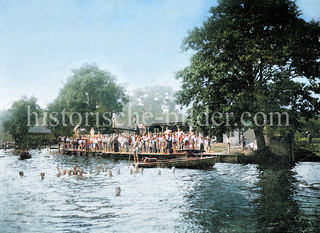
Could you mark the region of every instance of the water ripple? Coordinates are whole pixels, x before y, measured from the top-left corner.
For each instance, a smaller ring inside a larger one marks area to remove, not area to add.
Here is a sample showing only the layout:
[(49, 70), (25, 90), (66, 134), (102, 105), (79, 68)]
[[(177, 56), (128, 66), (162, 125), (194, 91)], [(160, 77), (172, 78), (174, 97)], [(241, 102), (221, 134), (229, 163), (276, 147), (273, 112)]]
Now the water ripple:
[[(226, 164), (217, 164), (210, 170), (176, 169), (175, 174), (169, 169), (145, 169), (143, 173), (131, 173), (126, 161), (114, 161), (98, 157), (63, 156), (50, 154), (46, 150), (39, 154), (32, 150), (33, 158), (25, 161), (19, 161), (16, 156), (0, 151), (0, 188), (1, 192), (0, 207), (0, 228), (6, 232), (166, 232), (265, 232), (260, 226), (274, 227), (274, 219), (285, 216), (290, 219), (285, 213), (297, 207), (301, 212), (291, 212), (297, 216), (295, 221), (304, 227), (302, 219), (308, 218), (310, 233), (319, 215), (319, 193), (320, 179), (318, 171), (320, 167), (319, 163), (299, 163), (290, 171), (279, 172), (269, 171), (261, 171), (254, 165)], [(57, 165), (62, 169), (71, 169), (76, 164), (87, 173), (88, 178), (82, 180), (75, 177), (63, 176), (57, 177)], [(276, 203), (281, 207), (270, 213), (270, 207)], [(115, 192), (116, 187), (121, 187), (121, 196), (117, 197)], [(40, 172), (45, 172), (45, 178), (41, 181)], [(19, 177), (19, 171), (24, 171), (25, 177)], [(112, 170), (113, 176), (109, 177), (107, 170)], [(261, 223), (261, 215), (265, 222)], [(295, 222), (289, 223), (295, 227)], [(276, 188), (283, 187), (282, 191)]]

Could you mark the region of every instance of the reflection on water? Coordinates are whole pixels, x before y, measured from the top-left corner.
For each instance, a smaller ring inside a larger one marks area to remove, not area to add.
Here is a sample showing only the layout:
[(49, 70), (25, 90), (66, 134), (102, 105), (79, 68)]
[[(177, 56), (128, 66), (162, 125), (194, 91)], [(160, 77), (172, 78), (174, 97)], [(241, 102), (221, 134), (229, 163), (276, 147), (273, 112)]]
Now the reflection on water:
[(222, 164), (216, 164), (213, 171), (199, 171), (199, 175), (193, 178), (194, 182), (190, 183), (192, 186), (185, 195), (187, 201), (188, 211), (184, 214), (184, 218), (189, 227), (195, 233), (197, 228), (202, 232), (249, 232), (256, 228), (256, 224), (253, 220), (254, 216), (254, 206), (251, 201), (258, 196), (255, 192), (257, 179), (258, 172), (255, 165)]
[[(259, 169), (254, 165), (224, 164), (216, 164), (212, 170), (198, 170), (176, 169), (174, 174), (170, 169), (161, 169), (161, 176), (158, 169), (145, 169), (143, 173), (131, 173), (127, 161), (112, 161), (99, 157), (76, 157), (53, 155), (46, 151), (39, 153), (32, 151), (33, 158), (29, 160), (19, 161), (16, 156), (0, 150), (0, 226), (1, 232), (160, 232), (315, 232), (319, 229), (320, 163), (299, 163), (293, 169), (276, 171)], [(87, 174), (88, 178), (84, 179), (66, 176), (57, 177), (57, 167), (71, 169), (77, 163)], [(121, 187), (121, 196), (116, 197), (116, 190), (117, 186)], [(45, 179), (41, 181), (40, 172), (45, 172)], [(110, 178), (106, 169), (112, 170), (113, 176)], [(24, 171), (25, 177), (19, 177), (19, 171)]]
[[(257, 206), (255, 210), (258, 221), (259, 231), (264, 232), (315, 232), (319, 230), (319, 211), (319, 183), (320, 185), (319, 163), (300, 163), (290, 170), (285, 169), (276, 171), (274, 170), (264, 170), (260, 172), (257, 184), (260, 188), (258, 192), (260, 194), (256, 200)], [(318, 185), (313, 191), (309, 190), (314, 184)], [(300, 188), (302, 183), (306, 185), (304, 188)], [(306, 174), (310, 177), (305, 176)]]
[(267, 232), (300, 232), (299, 221), (298, 217), (299, 215), (299, 208), (297, 203), (294, 198), (295, 192), (295, 186), (296, 180), (292, 171), (288, 170), (273, 171), (271, 170), (265, 170), (260, 172), (259, 178), (260, 178), (257, 184), (261, 189), (257, 192), (260, 194), (256, 201), (257, 202), (256, 215), (258, 219), (258, 224), (260, 231), (264, 230)]

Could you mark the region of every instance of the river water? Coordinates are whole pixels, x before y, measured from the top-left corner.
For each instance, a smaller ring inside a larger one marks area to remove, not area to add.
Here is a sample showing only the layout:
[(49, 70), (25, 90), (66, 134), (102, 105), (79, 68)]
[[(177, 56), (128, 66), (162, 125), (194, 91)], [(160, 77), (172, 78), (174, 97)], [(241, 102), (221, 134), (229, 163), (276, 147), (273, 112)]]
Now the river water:
[[(0, 232), (319, 232), (320, 226), (320, 163), (302, 162), (291, 169), (283, 170), (263, 170), (254, 165), (218, 163), (210, 170), (175, 169), (175, 173), (170, 169), (146, 169), (141, 173), (130, 174), (130, 168), (127, 161), (116, 161), (98, 157), (61, 156), (44, 150), (40, 153), (31, 150), (33, 157), (28, 160), (21, 161), (10, 152), (0, 151)], [(80, 179), (74, 176), (57, 176), (57, 165), (62, 169), (72, 169), (72, 165), (77, 165), (88, 173), (86, 179)], [(116, 197), (116, 187), (121, 187), (121, 195)], [(113, 176), (109, 176), (105, 169), (111, 169)], [(45, 172), (45, 178), (41, 181), (40, 172)], [(19, 177), (19, 171), (23, 171), (25, 176)]]

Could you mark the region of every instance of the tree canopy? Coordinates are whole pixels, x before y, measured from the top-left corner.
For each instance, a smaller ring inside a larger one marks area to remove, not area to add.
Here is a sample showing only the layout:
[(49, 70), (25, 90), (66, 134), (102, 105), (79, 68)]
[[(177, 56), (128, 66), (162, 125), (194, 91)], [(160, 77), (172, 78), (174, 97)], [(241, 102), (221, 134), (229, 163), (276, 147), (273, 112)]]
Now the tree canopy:
[(13, 141), (13, 139), (9, 133), (5, 131), (3, 124), (3, 122), (7, 121), (9, 119), (11, 114), (10, 114), (9, 110), (0, 110), (0, 142), (2, 143), (6, 141)]
[[(14, 102), (9, 110), (10, 115), (9, 119), (5, 120), (3, 123), (4, 130), (10, 133), (16, 142), (16, 143), (21, 144), (26, 143), (28, 136), (28, 127), (36, 125), (34, 124), (39, 124), (38, 119), (38, 115), (39, 116), (42, 110), (37, 103), (37, 98), (33, 97), (28, 98), (24, 96), (19, 100)], [(37, 114), (37, 117), (33, 116)]]
[(160, 121), (180, 121), (184, 119), (184, 116), (176, 102), (174, 97), (175, 91), (169, 86), (163, 86), (155, 85), (153, 86), (146, 86), (148, 87), (134, 89), (129, 96), (129, 103), (124, 106), (123, 112), (120, 117), (118, 121), (122, 124), (130, 126), (133, 122), (133, 116), (135, 116), (138, 124), (142, 122), (145, 124), (149, 124), (153, 122)]
[[(112, 113), (121, 112), (124, 104), (126, 104), (128, 100), (127, 96), (123, 87), (118, 84), (115, 76), (107, 71), (99, 69), (97, 65), (90, 65), (86, 64), (80, 68), (73, 71), (73, 75), (69, 77), (69, 78), (57, 97), (54, 102), (48, 105), (48, 111), (54, 117), (50, 117), (49, 122), (53, 131), (57, 135), (70, 134), (71, 129), (77, 124), (80, 126), (95, 127), (97, 128), (103, 126), (110, 127), (111, 125)], [(63, 112), (64, 110), (66, 116), (63, 121)], [(56, 112), (59, 114), (52, 114)]]
[[(195, 51), (189, 65), (177, 73), (177, 78), (182, 80), (182, 88), (177, 95), (178, 102), (185, 106), (191, 106), (193, 111), (192, 119), (195, 126), (208, 133), (225, 132), (243, 127), (243, 120), (252, 123), (257, 113), (286, 112), (290, 115), (290, 129), (293, 130), (299, 127), (299, 118), (304, 117), (311, 117), (320, 112), (318, 95), (320, 91), (319, 81), (320, 47), (320, 23), (315, 21), (307, 22), (300, 17), (300, 13), (294, 1), (288, 0), (219, 0), (217, 6), (210, 8), (211, 16), (199, 27), (194, 28), (183, 41), (183, 49)], [(259, 125), (250, 124), (245, 125), (254, 129), (259, 147), (265, 145), (263, 126), (259, 124), (264, 120), (260, 114), (258, 118)], [(205, 118), (203, 114), (207, 108), (210, 115), (219, 112), (219, 120), (222, 124), (218, 126), (208, 125), (203, 126)], [(228, 113), (235, 113), (228, 118), (224, 116)], [(244, 112), (249, 112), (245, 118), (241, 118)]]

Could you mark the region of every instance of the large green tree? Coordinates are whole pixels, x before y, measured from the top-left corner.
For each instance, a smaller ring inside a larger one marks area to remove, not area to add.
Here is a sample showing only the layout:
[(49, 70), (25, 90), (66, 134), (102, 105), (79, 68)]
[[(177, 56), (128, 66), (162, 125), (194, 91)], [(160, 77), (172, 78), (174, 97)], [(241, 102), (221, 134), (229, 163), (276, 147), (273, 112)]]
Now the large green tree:
[(10, 114), (9, 110), (0, 110), (0, 142), (2, 143), (8, 141), (12, 141), (13, 139), (9, 133), (5, 131), (4, 126), (3, 128), (3, 123), (9, 119), (11, 114)]
[(60, 135), (71, 134), (75, 125), (79, 124), (79, 128), (84, 127), (88, 128), (93, 127), (97, 128), (106, 126), (107, 128), (111, 126), (112, 114), (117, 113), (122, 111), (123, 105), (127, 103), (128, 99), (123, 87), (118, 84), (115, 76), (109, 72), (98, 68), (98, 65), (90, 65), (86, 64), (79, 69), (73, 70), (73, 75), (69, 77), (69, 78), (57, 97), (54, 102), (48, 105), (48, 123), (55, 135)]
[[(286, 131), (291, 133), (300, 125), (299, 120), (302, 116), (311, 117), (319, 112), (319, 100), (315, 94), (319, 93), (320, 29), (319, 22), (307, 22), (300, 17), (300, 13), (294, 1), (288, 0), (219, 0), (217, 6), (210, 8), (211, 16), (199, 27), (194, 28), (183, 41), (183, 48), (194, 52), (189, 65), (177, 73), (177, 78), (182, 80), (182, 90), (178, 92), (177, 98), (179, 103), (186, 106), (190, 106), (193, 111), (192, 119), (195, 126), (208, 133), (226, 132), (235, 129), (249, 127), (253, 128), (256, 136), (259, 148), (265, 146), (266, 125), (270, 124), (270, 118), (263, 124), (264, 118), (262, 112), (267, 115), (271, 112), (285, 112), (289, 114), (290, 126), (287, 126)], [(205, 124), (205, 113), (207, 108), (210, 117), (214, 114), (217, 125)], [(242, 114), (247, 111), (251, 114)]]
[(29, 127), (39, 124), (40, 114), (42, 110), (37, 103), (37, 98), (33, 97), (28, 98), (24, 96), (19, 100), (14, 102), (9, 110), (10, 117), (2, 123), (5, 131), (11, 134), (17, 144), (22, 144), (27, 142), (28, 138), (28, 131)]
[(178, 105), (175, 101), (175, 97), (174, 96), (175, 92), (170, 86), (162, 85), (156, 85), (152, 86), (148, 86), (141, 88), (134, 89), (129, 96), (129, 103), (125, 105), (124, 109), (119, 118), (118, 123), (127, 126), (133, 126), (133, 118), (135, 115), (137, 123), (143, 122), (145, 124), (150, 124), (153, 122), (177, 121), (181, 121), (185, 118), (184, 113), (180, 110)]

